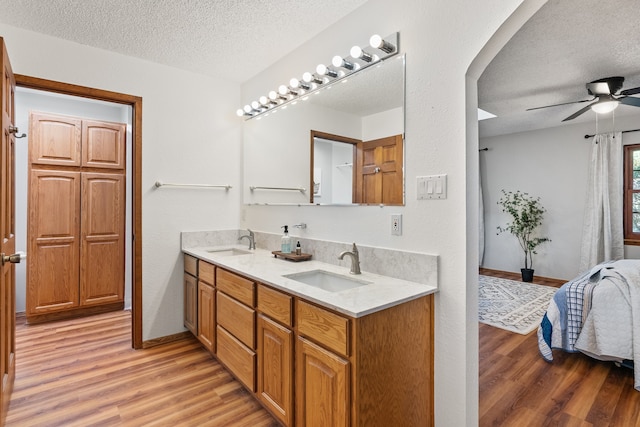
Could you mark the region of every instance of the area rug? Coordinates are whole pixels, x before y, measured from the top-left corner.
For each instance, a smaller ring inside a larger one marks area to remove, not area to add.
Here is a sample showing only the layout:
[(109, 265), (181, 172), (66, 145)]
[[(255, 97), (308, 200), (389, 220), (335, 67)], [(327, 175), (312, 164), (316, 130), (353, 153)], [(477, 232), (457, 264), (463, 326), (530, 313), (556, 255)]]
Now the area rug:
[(554, 294), (558, 288), (481, 275), (479, 275), (479, 321), (486, 324), (524, 335), (529, 333), (537, 328)]

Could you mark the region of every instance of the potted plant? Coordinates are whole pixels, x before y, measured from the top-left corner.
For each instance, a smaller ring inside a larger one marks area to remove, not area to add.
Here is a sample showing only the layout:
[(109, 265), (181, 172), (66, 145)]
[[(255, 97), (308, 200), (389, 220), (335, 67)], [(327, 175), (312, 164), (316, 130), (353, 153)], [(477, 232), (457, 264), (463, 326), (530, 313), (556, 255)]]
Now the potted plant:
[(509, 192), (502, 190), (503, 195), (498, 202), (504, 212), (508, 213), (511, 217), (511, 221), (504, 227), (498, 226), (499, 233), (505, 232), (509, 232), (515, 236), (524, 252), (524, 266), (521, 270), (523, 282), (531, 282), (533, 279), (533, 255), (537, 253), (536, 248), (541, 244), (551, 240), (545, 237), (533, 237), (534, 233), (538, 227), (542, 224), (543, 216), (546, 211), (542, 205), (539, 198), (534, 198), (525, 193), (519, 191)]

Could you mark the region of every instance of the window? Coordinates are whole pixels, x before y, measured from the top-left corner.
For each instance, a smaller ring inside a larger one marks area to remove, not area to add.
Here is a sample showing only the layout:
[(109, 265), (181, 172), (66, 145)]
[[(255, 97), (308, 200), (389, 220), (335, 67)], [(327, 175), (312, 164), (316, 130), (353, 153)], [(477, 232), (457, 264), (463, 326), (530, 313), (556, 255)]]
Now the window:
[(640, 245), (640, 144), (624, 146), (624, 236), (626, 244), (633, 244)]

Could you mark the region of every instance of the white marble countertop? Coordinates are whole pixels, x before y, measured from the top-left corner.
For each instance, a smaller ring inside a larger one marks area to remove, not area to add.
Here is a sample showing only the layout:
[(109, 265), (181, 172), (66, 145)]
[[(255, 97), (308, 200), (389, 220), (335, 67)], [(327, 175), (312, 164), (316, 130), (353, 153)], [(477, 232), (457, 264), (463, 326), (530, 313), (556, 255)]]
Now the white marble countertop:
[[(231, 256), (213, 252), (232, 248), (247, 251), (246, 245), (233, 245), (229, 246), (218, 246), (183, 248), (183, 252), (244, 276), (352, 317), (360, 317), (436, 292), (437, 287), (370, 273), (364, 271), (359, 275), (349, 275), (349, 268), (312, 260), (308, 261), (294, 262), (275, 257), (270, 251), (260, 249), (252, 250), (249, 254), (235, 255)], [(356, 280), (368, 282), (366, 285), (336, 292), (327, 291), (283, 276), (313, 270), (322, 270)]]

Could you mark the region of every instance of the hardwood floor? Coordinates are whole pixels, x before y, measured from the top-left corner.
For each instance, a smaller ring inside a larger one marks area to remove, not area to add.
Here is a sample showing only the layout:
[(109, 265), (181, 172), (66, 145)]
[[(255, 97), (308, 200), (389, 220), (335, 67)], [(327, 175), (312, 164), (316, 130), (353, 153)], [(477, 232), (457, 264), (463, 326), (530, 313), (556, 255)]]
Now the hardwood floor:
[[(98, 315), (86, 318), (26, 326), (22, 320), (17, 322), (17, 358), (16, 381), (7, 418), (7, 426), (247, 426), (278, 426), (276, 422), (234, 378), (204, 350), (197, 340), (191, 338), (143, 350), (132, 350), (130, 343), (130, 313), (125, 311)], [(547, 363), (538, 354), (535, 332), (525, 336), (479, 324), (480, 346), (480, 379), (479, 426), (565, 426), (640, 427), (640, 392), (633, 389), (633, 371), (577, 354), (554, 352), (554, 363)], [(559, 281), (536, 279), (544, 284), (558, 285)]]
[[(570, 426), (627, 427), (640, 426), (640, 392), (633, 388), (633, 370), (605, 362), (601, 362), (578, 353), (571, 354), (555, 350), (553, 363), (547, 363), (538, 354), (536, 331), (524, 336), (486, 325), (479, 324), (479, 388), (479, 426)], [(534, 283), (557, 286), (563, 281), (534, 278)], [(481, 274), (500, 276), (513, 279), (515, 277), (484, 270)]]
[(131, 324), (130, 311), (121, 311), (84, 318), (27, 326), (19, 318), (16, 333), (16, 379), (5, 426), (201, 426), (278, 426), (276, 422), (232, 376), (204, 350), (195, 337), (143, 350), (132, 350), (130, 336)]

